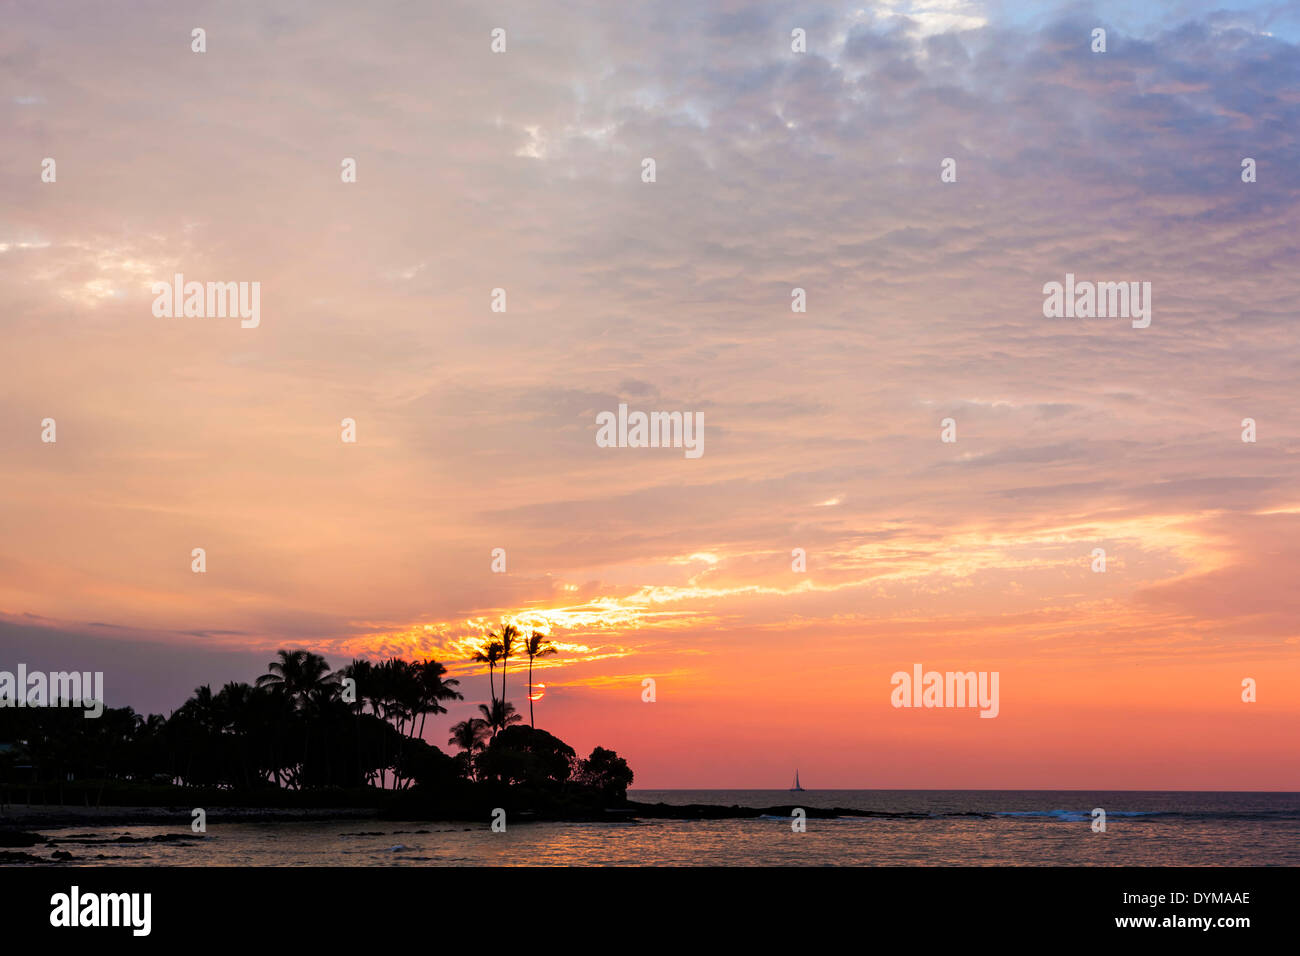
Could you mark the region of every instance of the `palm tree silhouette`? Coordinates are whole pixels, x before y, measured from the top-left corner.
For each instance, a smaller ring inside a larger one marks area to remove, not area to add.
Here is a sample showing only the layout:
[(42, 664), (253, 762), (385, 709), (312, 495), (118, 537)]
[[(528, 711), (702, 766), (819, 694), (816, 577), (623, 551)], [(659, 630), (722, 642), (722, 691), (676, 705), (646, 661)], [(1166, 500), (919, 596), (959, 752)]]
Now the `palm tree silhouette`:
[(501, 647), (501, 655), (503, 672), (501, 700), (506, 701), (506, 671), (509, 657), (514, 647), (515, 641), (521, 636), (514, 624), (504, 624), (500, 635), (490, 634), (490, 636), (497, 639)]
[(474, 751), (482, 748), (489, 729), (486, 721), (480, 718), (475, 717), (464, 720), (452, 726), (448, 744), (457, 746), (466, 751)]
[(472, 776), (474, 770), (474, 753), (483, 749), (485, 741), (489, 734), (490, 729), (486, 721), (480, 718), (475, 717), (466, 719), (452, 726), (448, 744), (462, 748), (466, 768)]
[[(226, 684), (213, 700), (214, 707), (217, 717), (217, 731), (224, 734), (241, 735), (248, 735), (252, 729), (248, 724), (252, 698), (257, 691), (247, 683), (231, 681)], [(242, 783), (245, 787), (250, 786), (252, 781), (250, 770), (248, 747), (238, 749), (238, 757)]]
[(182, 706), (181, 711), (191, 718), (200, 729), (209, 733), (215, 730), (217, 721), (214, 696), (210, 684), (205, 684), (196, 688), (191, 698)]
[(491, 698), (494, 705), (496, 700), (494, 680), (494, 668), (501, 659), (503, 647), (499, 641), (493, 640), (485, 650), (477, 651), (472, 659), (475, 662), (483, 662), (489, 664), (490, 690)]
[(448, 711), (441, 705), (443, 701), (463, 699), (463, 695), (455, 689), (459, 683), (457, 679), (445, 679), (446, 667), (435, 660), (430, 659), (415, 663), (417, 678), (421, 692), (419, 701), (420, 725), (418, 736), (422, 738), (426, 718), (428, 714), (438, 715)]
[[(269, 689), (273, 696), (280, 696), (293, 711), (306, 715), (309, 711), (318, 710), (331, 698), (340, 680), (338, 673), (333, 671), (323, 656), (304, 650), (289, 651), (282, 649), (277, 651), (278, 660), (268, 664), (268, 673), (258, 677), (254, 686)], [(301, 720), (302, 732), (302, 762), (296, 772), (291, 770), (291, 777), (301, 784), (301, 773), (304, 769), (311, 744), (312, 719)]]
[(532, 683), (533, 677), (533, 663), (536, 658), (558, 653), (558, 649), (551, 643), (546, 635), (533, 630), (525, 641), (523, 647), (529, 659), (529, 703), (530, 711), (529, 720), (530, 726), (535, 726), (533, 707)]
[(282, 693), (300, 709), (304, 709), (328, 695), (339, 680), (338, 674), (332, 672), (324, 657), (305, 650), (287, 651), (277, 650), (278, 660), (268, 664), (268, 673), (257, 678), (256, 687), (269, 687), (274, 692)]
[(344, 678), (349, 678), (354, 682), (356, 694), (354, 702), (350, 705), (358, 715), (364, 711), (365, 703), (370, 702), (377, 716), (378, 709), (371, 694), (374, 684), (374, 666), (369, 660), (361, 659), (355, 659), (339, 671), (340, 684)]
[(516, 713), (513, 705), (503, 700), (495, 700), (491, 708), (484, 704), (480, 704), (479, 708), (484, 720), (492, 730), (492, 738), (507, 726), (522, 722), (522, 716)]

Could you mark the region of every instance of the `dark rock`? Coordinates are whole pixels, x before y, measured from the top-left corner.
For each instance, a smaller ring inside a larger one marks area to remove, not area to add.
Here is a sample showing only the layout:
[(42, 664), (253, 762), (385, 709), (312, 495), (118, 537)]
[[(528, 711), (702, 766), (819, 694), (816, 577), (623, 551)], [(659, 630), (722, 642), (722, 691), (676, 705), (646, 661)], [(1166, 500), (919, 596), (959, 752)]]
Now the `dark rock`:
[(15, 830), (0, 830), (0, 847), (29, 847), (46, 842), (47, 838), (27, 832)]

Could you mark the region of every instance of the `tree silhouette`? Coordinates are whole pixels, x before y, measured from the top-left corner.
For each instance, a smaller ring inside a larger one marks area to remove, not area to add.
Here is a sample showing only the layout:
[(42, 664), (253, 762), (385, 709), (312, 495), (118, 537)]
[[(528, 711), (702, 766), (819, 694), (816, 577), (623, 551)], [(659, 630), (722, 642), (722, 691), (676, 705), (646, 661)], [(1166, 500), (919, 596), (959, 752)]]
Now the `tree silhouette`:
[(537, 631), (533, 630), (524, 643), (524, 648), (529, 660), (529, 705), (530, 709), (529, 724), (535, 727), (533, 708), (534, 703), (532, 694), (533, 684), (533, 662), (537, 658), (557, 653), (558, 649), (551, 643), (546, 635)]
[(489, 667), (490, 695), (494, 706), (497, 699), (495, 694), (494, 671), (496, 664), (500, 661), (503, 648), (502, 644), (496, 640), (492, 640), (484, 650), (477, 651), (471, 661), (478, 663), (487, 663)]
[(492, 706), (480, 704), (479, 709), (484, 720), (492, 730), (492, 736), (494, 739), (498, 732), (513, 724), (522, 723), (522, 716), (516, 713), (513, 705), (503, 700), (494, 700)]
[(485, 776), (501, 783), (553, 789), (564, 783), (568, 778), (575, 759), (575, 751), (562, 741), (547, 732), (526, 726), (512, 726), (501, 731), (491, 742), (480, 759)]
[(304, 763), (311, 748), (312, 718), (337, 690), (339, 679), (323, 656), (304, 650), (287, 651), (282, 649), (277, 652), (277, 660), (268, 665), (268, 672), (257, 678), (256, 686), (270, 689), (273, 695), (279, 695), (289, 703), (291, 710), (304, 719), (296, 721), (301, 732), (300, 760), (287, 768), (292, 782), (300, 787), (303, 783)]
[(507, 667), (509, 657), (519, 636), (517, 628), (512, 624), (504, 624), (500, 635), (490, 634), (501, 647), (501, 657), (503, 674), (502, 681), (502, 692), (501, 697), (502, 701), (507, 701), (506, 686)]
[(299, 709), (304, 709), (328, 694), (338, 683), (338, 675), (331, 672), (328, 663), (324, 657), (305, 650), (288, 651), (279, 649), (277, 660), (268, 665), (268, 673), (257, 678), (256, 686), (266, 687), (284, 694)]
[(451, 733), (447, 744), (461, 747), (462, 753), (457, 757), (463, 761), (468, 776), (472, 776), (474, 772), (474, 754), (483, 748), (490, 734), (490, 729), (486, 721), (480, 718), (472, 717), (461, 721), (451, 727)]
[(459, 680), (446, 678), (447, 668), (435, 660), (429, 659), (416, 663), (418, 680), (421, 691), (419, 710), (421, 717), (419, 737), (423, 737), (425, 719), (429, 714), (438, 715), (448, 712), (442, 705), (443, 701), (462, 700), (463, 696), (457, 689)]
[[(410, 795), (412, 809), (477, 807), (479, 801), (499, 800), (501, 785), (523, 785), (530, 801), (544, 790), (567, 802), (580, 793), (622, 796), (632, 773), (615, 753), (597, 748), (587, 760), (575, 760), (566, 743), (528, 725), (505, 696), (505, 672), (501, 695), (451, 727), (448, 743), (461, 750), (454, 758), (422, 739), (428, 717), (447, 713), (446, 704), (463, 698), (444, 665), (433, 659), (410, 662), (395, 658), (377, 664), (357, 659), (333, 674), (324, 658), (308, 651), (282, 649), (253, 684), (231, 680), (215, 692), (211, 684), (201, 684), (170, 716), (137, 714), (130, 708), (105, 707), (101, 718), (89, 721), (74, 707), (0, 708), (0, 802), (18, 776), (45, 800), (63, 802), (66, 788), (77, 787), (93, 800), (159, 799), (154, 789), (160, 785), (221, 790), (250, 806), (268, 806), (265, 791), (303, 792), (325, 788), (399, 789)], [(534, 631), (522, 644), (531, 661), (549, 651), (543, 636)], [(491, 667), (507, 659), (498, 634), (483, 655)], [(356, 681), (356, 699), (345, 701), (340, 690), (344, 676)]]
[(579, 761), (573, 772), (573, 780), (581, 785), (596, 789), (610, 797), (621, 800), (625, 798), (634, 776), (625, 759), (618, 756), (616, 752), (597, 746), (586, 760)]

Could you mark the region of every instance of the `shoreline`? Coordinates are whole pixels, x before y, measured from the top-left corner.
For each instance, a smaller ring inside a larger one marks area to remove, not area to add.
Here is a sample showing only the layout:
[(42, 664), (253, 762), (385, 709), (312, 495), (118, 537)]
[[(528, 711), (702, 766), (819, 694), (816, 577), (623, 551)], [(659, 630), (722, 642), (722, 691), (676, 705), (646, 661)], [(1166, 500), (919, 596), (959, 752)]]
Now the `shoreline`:
[[(117, 826), (182, 825), (188, 830), (192, 820), (192, 807), (114, 806), (87, 807), (11, 804), (0, 810), (0, 833), (22, 829), (53, 829), (71, 826)], [(796, 805), (749, 807), (737, 805), (644, 803), (631, 801), (597, 812), (558, 813), (523, 810), (514, 812), (518, 822), (615, 822), (644, 819), (712, 820), (791, 816)], [(276, 808), (252, 807), (205, 807), (207, 823), (321, 822), (366, 819), (415, 822), (472, 822), (480, 817), (457, 814), (395, 812), (377, 807)], [(828, 819), (840, 817), (871, 818), (924, 818), (927, 814), (916, 812), (892, 812), (839, 808), (799, 807), (809, 819)], [(490, 811), (480, 814), (486, 820)]]
[[(78, 862), (69, 851), (60, 848), (65, 842), (109, 846), (121, 843), (184, 842), (205, 837), (191, 832), (192, 808), (148, 806), (111, 806), (89, 807), (10, 804), (0, 811), (0, 866), (69, 863)], [(795, 807), (788, 805), (758, 808), (735, 805), (643, 803), (628, 801), (623, 805), (598, 811), (565, 812), (514, 810), (515, 823), (567, 822), (611, 825), (649, 820), (709, 820), (790, 817)], [(206, 824), (213, 825), (236, 823), (292, 823), (371, 821), (386, 823), (486, 823), (489, 814), (394, 812), (372, 807), (298, 808), (215, 807), (207, 811)], [(173, 832), (149, 836), (103, 839), (86, 834), (73, 834), (90, 840), (63, 838), (56, 832), (94, 827), (152, 826), (173, 828)], [(924, 818), (924, 813), (895, 813), (839, 808), (800, 808), (808, 818), (859, 817)], [(49, 856), (34, 855), (54, 848)]]
[[(0, 813), (0, 833), (21, 828), (52, 829), (68, 826), (155, 825), (183, 825), (188, 830), (193, 819), (192, 808), (148, 806), (121, 806), (77, 807), (73, 806), (8, 804)], [(254, 822), (303, 822), (378, 818), (382, 811), (373, 807), (303, 808), (226, 807), (205, 808), (207, 823)]]

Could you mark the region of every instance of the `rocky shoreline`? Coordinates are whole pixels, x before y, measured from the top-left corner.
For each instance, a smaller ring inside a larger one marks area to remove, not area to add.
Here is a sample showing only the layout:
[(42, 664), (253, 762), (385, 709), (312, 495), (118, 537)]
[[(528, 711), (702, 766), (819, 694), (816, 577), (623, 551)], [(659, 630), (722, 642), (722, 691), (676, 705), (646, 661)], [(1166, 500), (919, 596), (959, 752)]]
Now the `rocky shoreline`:
[[(0, 865), (77, 863), (118, 859), (116, 855), (99, 852), (92, 857), (76, 855), (66, 848), (108, 850), (128, 844), (174, 843), (183, 844), (205, 839), (205, 834), (191, 832), (191, 809), (178, 807), (85, 807), (8, 805), (0, 814)], [(520, 823), (548, 821), (606, 823), (633, 822), (644, 820), (703, 820), (781, 818), (790, 819), (798, 809), (809, 819), (854, 818), (924, 818), (927, 814), (870, 811), (847, 808), (798, 807), (794, 805), (751, 807), (735, 805), (645, 803), (630, 800), (616, 807), (573, 812), (514, 810), (511, 818)], [(298, 808), (216, 807), (207, 811), (207, 824), (312, 822), (360, 820), (465, 822), (486, 821), (491, 811), (476, 815), (461, 808), (452, 813), (393, 814), (376, 807)], [(76, 827), (110, 827), (143, 826), (174, 827), (176, 832), (139, 836), (75, 832)]]
[[(16, 828), (50, 829), (71, 826), (111, 826), (183, 825), (188, 831), (192, 820), (192, 808), (148, 806), (116, 806), (86, 807), (43, 805), (11, 805), (0, 811), (0, 847), (4, 846), (3, 833)], [(254, 822), (290, 822), (359, 819), (378, 817), (380, 811), (373, 807), (303, 808), (206, 807), (207, 823)]]
[[(628, 801), (620, 805), (602, 810), (572, 813), (516, 811), (516, 815), (526, 821), (613, 821), (633, 819), (736, 819), (770, 817), (790, 817), (799, 808), (809, 819), (852, 818), (894, 818), (923, 817), (927, 814), (871, 811), (850, 808), (785, 805), (758, 808), (734, 805), (644, 803)], [(139, 807), (117, 806), (89, 807), (35, 805), (8, 805), (0, 814), (0, 848), (6, 846), (4, 835), (24, 828), (45, 830), (73, 826), (116, 826), (183, 825), (188, 831), (192, 812), (191, 808), (146, 806)], [(208, 824), (243, 822), (253, 823), (327, 821), (358, 819), (397, 819), (392, 813), (377, 807), (289, 808), (239, 807), (211, 807), (206, 810)], [(462, 813), (412, 814), (410, 819), (456, 821), (479, 819), (475, 815)], [(481, 815), (485, 820), (491, 811), (488, 807)]]

